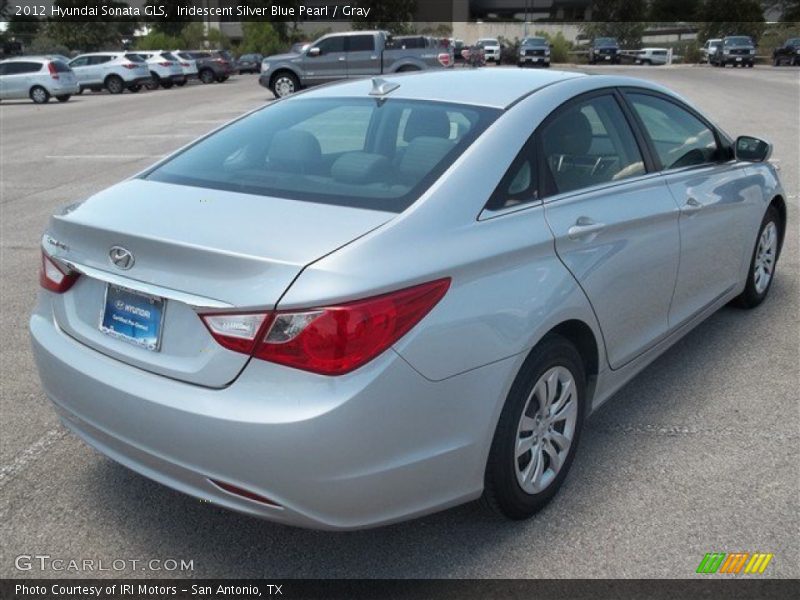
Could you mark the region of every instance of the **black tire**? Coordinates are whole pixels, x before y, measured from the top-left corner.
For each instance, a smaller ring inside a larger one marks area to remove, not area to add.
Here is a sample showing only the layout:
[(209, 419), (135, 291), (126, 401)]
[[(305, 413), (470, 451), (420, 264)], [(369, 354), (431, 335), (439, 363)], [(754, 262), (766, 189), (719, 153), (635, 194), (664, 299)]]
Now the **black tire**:
[(65, 95), (60, 95), (56, 96), (56, 98), (59, 102), (63, 103), (68, 102), (71, 97), (70, 93)]
[(781, 61), (780, 60), (777, 56), (773, 58), (773, 65), (774, 67), (778, 67), (781, 65)]
[(548, 63), (544, 63), (544, 67), (546, 68), (550, 68), (551, 64), (552, 63), (546, 62)]
[[(533, 349), (524, 363), (511, 388), (498, 422), (486, 467), (482, 503), (488, 508), (509, 519), (520, 520), (529, 518), (543, 508), (556, 494), (568, 472), (578, 446), (584, 417), (586, 378), (581, 357), (573, 345), (560, 335), (548, 335)], [(523, 411), (537, 381), (550, 369), (556, 366), (565, 368), (571, 375), (575, 383), (577, 411), (572, 440), (561, 467), (547, 486), (538, 493), (527, 493), (520, 485), (517, 478), (517, 467), (521, 456), (517, 457), (516, 449), (518, 430)]]
[(160, 83), (161, 87), (165, 89), (170, 89), (174, 86), (173, 81), (169, 80), (161, 80)]
[(204, 84), (208, 84), (213, 83), (216, 79), (213, 70), (208, 68), (204, 68), (199, 73), (199, 77), (200, 81)]
[(284, 97), (296, 92), (300, 89), (300, 84), (298, 79), (291, 71), (278, 71), (271, 79), (269, 88), (276, 98)]
[(50, 98), (49, 92), (43, 87), (36, 85), (38, 86), (33, 86), (29, 92), (29, 96), (34, 103), (39, 104), (44, 104), (48, 102)]
[[(733, 300), (733, 304), (741, 308), (748, 309), (754, 308), (761, 304), (768, 294), (775, 277), (778, 259), (783, 238), (783, 224), (779, 214), (774, 206), (770, 206), (767, 210), (760, 226), (753, 250), (745, 288), (743, 292)], [(772, 273), (765, 288), (759, 292), (755, 282), (756, 260), (763, 233), (771, 223), (775, 225), (777, 232), (777, 244), (773, 254)]]
[(123, 80), (119, 76), (115, 75), (111, 75), (106, 78), (104, 83), (106, 90), (111, 94), (119, 94), (123, 93), (125, 89), (125, 85)]
[(397, 73), (406, 72), (416, 72), (420, 70), (419, 68), (412, 65), (406, 65), (398, 69)]
[(135, 85), (130, 85), (128, 88), (129, 91), (133, 93), (137, 93), (141, 91), (142, 87), (140, 84), (133, 84)]
[(228, 80), (229, 76), (220, 76), (216, 78), (216, 81), (219, 83), (223, 83)]
[(187, 81), (188, 80), (184, 80), (176, 82), (176, 84), (178, 87), (182, 87), (186, 85)]
[(150, 76), (150, 80), (144, 86), (149, 90), (157, 90), (160, 84), (160, 78), (155, 72), (151, 72)]
[(751, 63), (747, 63), (747, 68), (753, 68), (754, 64), (755, 63), (749, 62)]
[(85, 89), (84, 87), (80, 86), (79, 87), (77, 94), (78, 95), (82, 95)]

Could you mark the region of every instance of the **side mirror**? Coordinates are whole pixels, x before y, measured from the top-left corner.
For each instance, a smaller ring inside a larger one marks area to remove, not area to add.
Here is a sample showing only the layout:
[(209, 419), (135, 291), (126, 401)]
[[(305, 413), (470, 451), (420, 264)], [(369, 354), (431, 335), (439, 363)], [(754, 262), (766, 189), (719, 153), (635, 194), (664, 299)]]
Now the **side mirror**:
[(772, 151), (772, 145), (768, 142), (755, 137), (745, 136), (741, 136), (736, 139), (735, 148), (735, 153), (736, 159), (751, 162), (764, 162), (770, 158)]
[(315, 57), (320, 56), (321, 52), (320, 48), (318, 47), (312, 47), (308, 50), (307, 55), (311, 57)]

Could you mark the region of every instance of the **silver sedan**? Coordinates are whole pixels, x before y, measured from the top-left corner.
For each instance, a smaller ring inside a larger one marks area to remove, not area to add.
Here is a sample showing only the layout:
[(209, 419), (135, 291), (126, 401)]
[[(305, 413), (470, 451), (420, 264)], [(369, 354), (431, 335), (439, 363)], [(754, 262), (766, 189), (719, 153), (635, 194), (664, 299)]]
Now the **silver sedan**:
[(786, 225), (785, 198), (766, 142), (749, 136), (732, 139), (683, 99), (663, 87), (631, 78), (497, 69), (434, 72), (348, 82), (292, 96), (245, 115), (141, 173), (54, 215), (42, 240), (41, 292), (29, 325), (43, 387), (67, 427), (103, 453), (152, 479), (219, 505), (282, 523), (326, 529), (353, 529), (398, 521), (482, 497), (486, 504), (513, 520), (531, 516), (553, 497), (570, 469), (585, 418), (642, 369), (709, 315), (730, 301), (749, 309), (764, 301), (773, 280)]

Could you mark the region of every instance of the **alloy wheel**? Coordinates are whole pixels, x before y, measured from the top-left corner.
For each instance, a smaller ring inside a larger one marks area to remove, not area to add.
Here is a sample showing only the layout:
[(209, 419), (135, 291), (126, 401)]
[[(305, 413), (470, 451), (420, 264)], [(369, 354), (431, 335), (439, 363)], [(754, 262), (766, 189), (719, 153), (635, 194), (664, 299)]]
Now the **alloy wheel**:
[(756, 254), (753, 272), (755, 290), (758, 294), (762, 294), (769, 284), (773, 274), (776, 259), (778, 236), (776, 224), (771, 220), (764, 228), (761, 233)]
[(279, 97), (283, 97), (291, 94), (295, 92), (295, 85), (291, 78), (287, 76), (281, 76), (276, 80), (274, 85), (276, 94)]
[(517, 482), (526, 493), (537, 494), (547, 488), (557, 476), (567, 457), (574, 437), (578, 412), (577, 392), (574, 377), (568, 369), (562, 366), (556, 366), (547, 370), (537, 381), (527, 399), (518, 424), (514, 458)]

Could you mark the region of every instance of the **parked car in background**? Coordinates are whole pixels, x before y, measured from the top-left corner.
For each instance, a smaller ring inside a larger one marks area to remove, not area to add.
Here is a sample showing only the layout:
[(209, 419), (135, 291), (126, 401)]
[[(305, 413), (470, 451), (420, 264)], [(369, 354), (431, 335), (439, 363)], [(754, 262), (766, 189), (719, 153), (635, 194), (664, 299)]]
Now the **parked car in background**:
[(636, 51), (634, 57), (635, 64), (646, 65), (667, 65), (669, 50), (665, 48), (643, 48)]
[(453, 66), (452, 50), (448, 48), (396, 48), (391, 35), (384, 31), (356, 31), (329, 34), (316, 41), (305, 51), (297, 54), (285, 54), (266, 57), (262, 63), (262, 71), (259, 80), (261, 85), (271, 90), (276, 97), (288, 96), (302, 88), (348, 78), (354, 78), (399, 72), (415, 71)]
[(239, 74), (246, 73), (260, 73), (261, 67), (261, 63), (264, 57), (260, 54), (244, 54), (236, 60), (235, 67)]
[(710, 54), (710, 63), (715, 66), (724, 67), (729, 64), (734, 66), (753, 67), (756, 53), (756, 48), (752, 39), (748, 36), (728, 36), (723, 38), (721, 44), (717, 45), (713, 54)]
[(24, 56), (0, 61), (0, 100), (6, 100), (30, 98), (34, 103), (41, 104), (47, 103), (52, 96), (60, 102), (67, 102), (72, 95), (78, 93), (79, 85), (74, 73), (66, 63), (60, 60), (54, 60), (48, 57)]
[(774, 49), (772, 55), (774, 66), (789, 65), (800, 65), (800, 38), (790, 38), (784, 42), (784, 44), (779, 47)]
[[(766, 141), (746, 136), (733, 140), (687, 101), (657, 83), (625, 77), (514, 69), (462, 69), (329, 85), (257, 109), (140, 172), (53, 215), (40, 242), (40, 290), (29, 323), (33, 354), (44, 391), (66, 428), (114, 460), (160, 483), (223, 507), (288, 525), (339, 530), (376, 526), (412, 518), (476, 499), (511, 520), (530, 518), (552, 501), (571, 469), (587, 416), (693, 329), (730, 302), (751, 309), (768, 299), (786, 229), (786, 197)], [(659, 469), (672, 469), (669, 479), (686, 475), (686, 464), (644, 464), (627, 454), (618, 468), (655, 469), (651, 489), (626, 490), (644, 498), (670, 495)], [(746, 348), (750, 336), (770, 335), (758, 326), (731, 328), (719, 320), (705, 326), (704, 335), (724, 334), (726, 343)], [(666, 370), (658, 375), (685, 378), (686, 395), (703, 383), (694, 378), (721, 374)], [(559, 529), (574, 498), (553, 508), (540, 528)], [(667, 421), (684, 419), (688, 401), (657, 407)], [(134, 505), (139, 499), (114, 492), (114, 501)], [(92, 483), (117, 487), (116, 477)]]
[(70, 61), (69, 65), (75, 74), (79, 84), (79, 94), (88, 89), (93, 91), (108, 90), (112, 95), (121, 93), (126, 89), (136, 92), (140, 90), (142, 85), (151, 83), (151, 72), (144, 60), (135, 53), (131, 52), (99, 52), (79, 55)]
[(234, 62), (227, 53), (225, 54), (215, 51), (199, 50), (201, 51), (190, 51), (182, 50), (177, 53), (178, 58), (189, 59), (195, 61), (199, 79), (205, 84), (209, 84), (215, 81), (221, 83), (227, 80), (235, 71)]
[(180, 66), (186, 79), (184, 83), (178, 83), (177, 85), (183, 85), (190, 80), (198, 79), (199, 75), (196, 60), (178, 55), (182, 51), (174, 50), (168, 53)]
[(184, 85), (186, 82), (186, 76), (180, 64), (179, 58), (166, 51), (137, 51), (136, 53), (145, 60), (151, 76), (151, 80), (147, 85), (149, 89), (157, 89), (159, 86), (169, 90), (174, 85)]
[(589, 48), (589, 64), (595, 64), (599, 63), (604, 64), (620, 64), (621, 60), (620, 47), (616, 38), (610, 37), (599, 37), (594, 38)]
[(540, 37), (528, 37), (523, 39), (519, 47), (518, 66), (523, 67), (528, 65), (550, 67), (551, 61), (551, 46), (547, 39)]
[(450, 38), (450, 47), (452, 48), (454, 57), (454, 61), (463, 61), (464, 59), (462, 52), (466, 47), (464, 42), (462, 39), (458, 39)]
[(495, 38), (481, 38), (477, 40), (476, 44), (483, 49), (486, 62), (492, 61), (499, 65), (502, 57), (502, 48), (500, 42)]
[(710, 57), (715, 54), (718, 46), (722, 44), (722, 39), (715, 38), (706, 40), (701, 49), (701, 56), (700, 63), (710, 63)]

